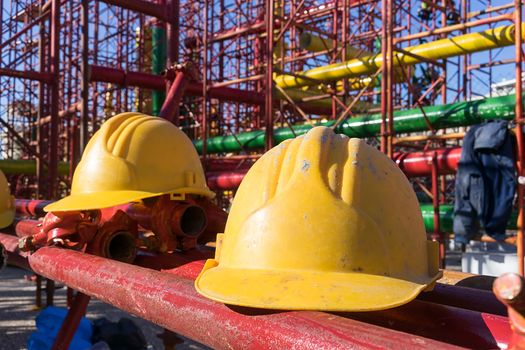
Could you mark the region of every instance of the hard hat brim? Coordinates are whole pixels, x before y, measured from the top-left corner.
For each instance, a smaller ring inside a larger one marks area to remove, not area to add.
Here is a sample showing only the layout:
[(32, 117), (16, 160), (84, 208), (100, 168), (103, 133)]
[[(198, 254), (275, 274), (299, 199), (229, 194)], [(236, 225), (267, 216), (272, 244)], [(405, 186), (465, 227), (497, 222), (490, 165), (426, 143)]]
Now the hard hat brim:
[(209, 190), (197, 188), (189, 188), (182, 188), (172, 192), (160, 192), (158, 193), (142, 191), (105, 191), (93, 193), (76, 194), (65, 197), (44, 207), (44, 211), (48, 212), (69, 211), (101, 209), (138, 201), (142, 199), (158, 196), (169, 193), (180, 194), (191, 194), (200, 195), (213, 198), (215, 194)]
[(216, 267), (217, 263), (213, 260), (208, 260), (207, 264), (195, 282), (195, 287), (200, 294), (213, 300), (227, 304), (249, 307), (285, 310), (315, 310), (349, 312), (382, 310), (399, 306), (412, 301), (421, 292), (440, 277), (441, 272), (420, 284), (395, 278), (361, 273), (334, 273), (306, 271), (282, 270), (271, 271), (252, 269), (239, 269)]

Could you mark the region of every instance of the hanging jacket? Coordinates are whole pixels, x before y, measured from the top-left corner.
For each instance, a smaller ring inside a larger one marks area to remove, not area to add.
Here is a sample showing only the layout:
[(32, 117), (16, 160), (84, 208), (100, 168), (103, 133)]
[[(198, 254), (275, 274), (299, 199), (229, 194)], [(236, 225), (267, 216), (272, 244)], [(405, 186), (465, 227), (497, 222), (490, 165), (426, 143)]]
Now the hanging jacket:
[(456, 178), (454, 217), (454, 230), (456, 242), (466, 244), (477, 234), (481, 225), (490, 236), (497, 240), (504, 240), (506, 227), (511, 214), (513, 201), (516, 189), (516, 175), (513, 140), (507, 128), (507, 122), (499, 120), (472, 126), (465, 136)]

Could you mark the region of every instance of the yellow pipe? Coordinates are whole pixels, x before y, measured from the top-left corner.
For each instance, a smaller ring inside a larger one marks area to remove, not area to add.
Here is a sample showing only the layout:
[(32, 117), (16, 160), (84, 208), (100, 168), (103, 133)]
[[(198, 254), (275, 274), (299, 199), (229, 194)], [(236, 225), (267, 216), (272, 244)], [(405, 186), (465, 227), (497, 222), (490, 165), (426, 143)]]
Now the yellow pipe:
[[(299, 44), (301, 48), (308, 51), (317, 52), (333, 49), (333, 41), (324, 39), (320, 37), (307, 32), (302, 32), (299, 37)], [(373, 53), (348, 45), (346, 47), (346, 56), (348, 59), (353, 58), (360, 58), (372, 55)]]
[[(443, 39), (407, 48), (403, 50), (426, 59), (440, 59), (489, 50), (514, 44), (514, 25), (509, 25), (480, 32), (467, 34), (451, 38)], [(315, 68), (310, 70), (298, 73), (298, 75), (302, 75), (309, 79), (301, 78), (289, 75), (281, 75), (276, 77), (275, 81), (281, 88), (287, 88), (316, 85), (320, 82), (328, 81), (332, 81), (372, 74), (380, 68), (382, 64), (382, 59), (381, 54), (374, 55), (348, 61)], [(404, 65), (413, 65), (423, 61), (416, 57), (410, 56), (400, 52), (395, 52), (394, 65), (399, 65), (399, 61)], [(525, 34), (525, 25), (523, 25), (524, 29)]]

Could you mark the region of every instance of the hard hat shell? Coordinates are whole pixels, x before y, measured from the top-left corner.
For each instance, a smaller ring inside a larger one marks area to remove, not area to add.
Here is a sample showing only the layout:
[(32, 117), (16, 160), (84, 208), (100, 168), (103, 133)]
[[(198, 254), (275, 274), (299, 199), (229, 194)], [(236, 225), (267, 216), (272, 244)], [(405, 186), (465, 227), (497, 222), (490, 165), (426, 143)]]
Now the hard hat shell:
[(0, 170), (0, 228), (6, 227), (12, 224), (15, 214), (15, 201), (14, 197), (10, 193), (9, 184), (3, 172)]
[(439, 278), (437, 242), (427, 241), (422, 217), (416, 196), (407, 179), (398, 167), (386, 156), (363, 141), (336, 134), (329, 128), (315, 127), (305, 135), (284, 142), (263, 155), (252, 167), (242, 182), (234, 199), (224, 234), (218, 234), (216, 258), (208, 260), (195, 283), (197, 291), (208, 298), (229, 304), (272, 309), (346, 311), (361, 311), (386, 309), (407, 303)]
[(194, 194), (213, 197), (214, 193), (208, 189), (199, 157), (190, 139), (173, 124), (161, 118), (148, 116), (138, 113), (123, 113), (110, 118), (91, 138), (75, 171), (72, 182), (71, 195), (45, 207), (45, 211), (65, 211), (98, 209), (117, 205), (163, 194), (172, 194), (177, 195)]

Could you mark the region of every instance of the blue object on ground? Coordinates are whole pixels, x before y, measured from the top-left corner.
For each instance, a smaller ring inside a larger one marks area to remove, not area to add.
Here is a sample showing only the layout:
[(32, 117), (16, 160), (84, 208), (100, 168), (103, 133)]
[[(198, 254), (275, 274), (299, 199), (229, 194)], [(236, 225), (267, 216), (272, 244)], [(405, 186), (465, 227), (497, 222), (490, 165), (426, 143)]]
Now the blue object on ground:
[[(41, 311), (39, 315), (36, 318), (36, 323), (37, 331), (32, 333), (28, 341), (28, 350), (50, 350), (55, 339), (66, 316), (68, 311), (66, 308), (62, 308), (50, 306)], [(83, 316), (80, 323), (69, 347), (69, 350), (84, 350), (88, 349), (92, 346), (91, 339), (93, 331), (91, 322)]]

